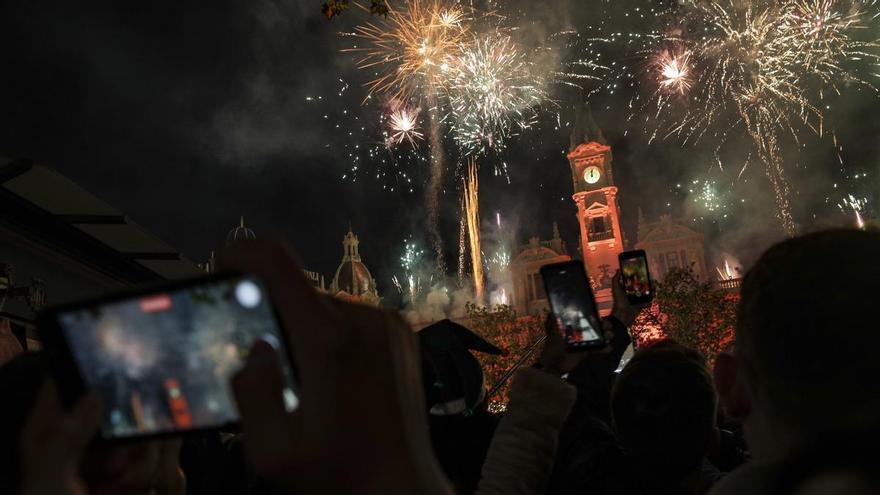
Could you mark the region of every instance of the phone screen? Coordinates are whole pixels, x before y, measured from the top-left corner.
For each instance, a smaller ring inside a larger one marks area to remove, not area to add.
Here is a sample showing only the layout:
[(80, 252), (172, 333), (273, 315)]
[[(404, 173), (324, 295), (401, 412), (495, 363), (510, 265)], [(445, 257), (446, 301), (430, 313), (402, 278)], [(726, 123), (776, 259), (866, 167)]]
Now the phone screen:
[(642, 253), (632, 257), (621, 257), (620, 261), (622, 282), (626, 293), (629, 300), (633, 302), (645, 302), (650, 300), (654, 296), (649, 274), (646, 256)]
[(557, 320), (558, 326), (562, 331), (568, 347), (590, 347), (604, 344), (596, 306), (588, 282), (585, 270), (580, 262), (544, 266), (541, 271), (552, 310)]
[(100, 433), (105, 439), (220, 427), (238, 422), (239, 416), (230, 386), (230, 379), (243, 365), (250, 349), (257, 339), (264, 339), (279, 351), (285, 385), (283, 396), (286, 409), (293, 410), (298, 404), (291, 367), (286, 351), (281, 347), (284, 341), (265, 288), (258, 279), (247, 276), (235, 276), (180, 288), (58, 313), (57, 320), (86, 388), (97, 392), (102, 399), (105, 414)]

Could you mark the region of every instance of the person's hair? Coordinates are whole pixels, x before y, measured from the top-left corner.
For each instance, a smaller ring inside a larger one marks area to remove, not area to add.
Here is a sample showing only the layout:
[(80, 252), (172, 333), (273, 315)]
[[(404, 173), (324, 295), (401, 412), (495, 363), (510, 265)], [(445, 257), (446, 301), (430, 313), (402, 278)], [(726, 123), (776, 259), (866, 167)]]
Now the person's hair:
[(647, 468), (671, 477), (682, 476), (696, 469), (705, 455), (715, 428), (717, 398), (712, 377), (707, 369), (705, 361), (699, 353), (670, 340), (664, 340), (639, 350), (621, 371), (613, 387), (611, 398), (611, 411), (615, 432), (626, 454)]
[(880, 360), (875, 356), (880, 348), (880, 328), (875, 311), (880, 295), (880, 231), (828, 230), (787, 240), (773, 246), (763, 254), (743, 280), (736, 327), (736, 352), (741, 361), (754, 408), (759, 408), (771, 427), (797, 436), (850, 426), (861, 427), (880, 410)]

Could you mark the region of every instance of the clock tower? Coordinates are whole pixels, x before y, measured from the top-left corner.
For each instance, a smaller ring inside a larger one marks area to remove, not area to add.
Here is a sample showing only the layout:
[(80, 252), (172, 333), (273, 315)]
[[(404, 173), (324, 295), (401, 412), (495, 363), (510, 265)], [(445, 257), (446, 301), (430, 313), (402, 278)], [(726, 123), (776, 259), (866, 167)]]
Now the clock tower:
[(573, 199), (577, 207), (577, 217), (580, 225), (581, 243), (581, 251), (587, 272), (591, 278), (597, 303), (603, 316), (610, 312), (612, 303), (611, 279), (618, 268), (618, 254), (623, 251), (623, 241), (619, 218), (616, 196), (618, 190), (613, 181), (611, 147), (606, 144), (604, 138), (587, 110), (589, 132), (585, 132), (582, 123), (582, 112), (578, 112), (578, 122), (573, 133), (571, 149), (567, 156), (571, 167), (574, 190)]

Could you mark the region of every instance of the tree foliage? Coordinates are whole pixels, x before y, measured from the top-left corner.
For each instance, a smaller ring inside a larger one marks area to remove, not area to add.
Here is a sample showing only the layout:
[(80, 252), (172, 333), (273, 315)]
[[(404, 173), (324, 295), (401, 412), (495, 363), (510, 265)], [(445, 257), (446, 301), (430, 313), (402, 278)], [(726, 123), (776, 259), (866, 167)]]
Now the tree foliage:
[[(502, 305), (489, 308), (468, 303), (467, 308), (468, 326), (473, 331), (506, 352), (505, 355), (495, 356), (479, 353), (475, 353), (483, 368), (486, 378), (486, 386), (491, 389), (515, 363), (538, 341), (544, 332), (543, 315), (518, 316), (512, 306)], [(510, 379), (489, 399), (490, 405), (495, 411), (507, 403)], [(536, 348), (530, 357), (522, 365), (530, 366), (540, 354), (541, 348)]]
[(641, 313), (632, 330), (637, 346), (661, 338), (671, 338), (682, 344), (698, 350), (711, 360), (728, 345), (733, 341), (738, 295), (721, 289), (711, 280), (702, 281), (691, 267), (671, 269), (661, 282), (655, 282), (655, 300), (652, 305)]
[[(350, 4), (349, 0), (328, 0), (322, 4), (321, 9), (322, 14), (329, 20), (331, 20), (335, 17), (350, 9)], [(387, 17), (390, 10), (385, 0), (370, 0), (370, 4), (369, 11), (371, 15), (381, 15)]]

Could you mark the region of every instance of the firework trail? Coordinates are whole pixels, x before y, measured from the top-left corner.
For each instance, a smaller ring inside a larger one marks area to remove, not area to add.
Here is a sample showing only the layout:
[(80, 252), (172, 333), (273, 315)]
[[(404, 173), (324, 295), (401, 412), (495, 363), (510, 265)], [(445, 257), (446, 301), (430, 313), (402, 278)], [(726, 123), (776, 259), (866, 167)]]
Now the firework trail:
[(464, 200), (464, 195), (462, 197), (459, 220), (459, 235), (458, 258), (458, 284), (461, 288), (464, 284), (467, 243), (467, 218)]
[(479, 203), (479, 189), (476, 160), (472, 159), (468, 162), (467, 175), (463, 180), (463, 201), (466, 214), (469, 238), (472, 270), (476, 304), (482, 304), (484, 300), (484, 287), (483, 266), (481, 257)]
[(429, 134), (431, 147), (430, 168), (430, 174), (425, 197), (428, 220), (427, 224), (431, 242), (435, 253), (437, 275), (446, 275), (446, 266), (442, 238), (439, 229), (439, 204), (445, 169), (445, 156), (438, 114), (436, 95), (430, 94), (429, 99), (433, 104), (429, 110)]

